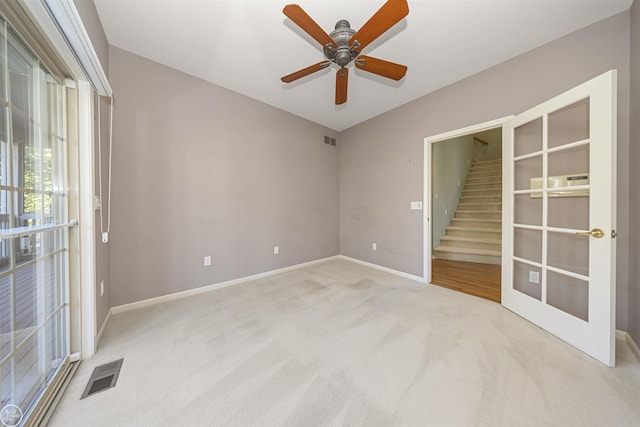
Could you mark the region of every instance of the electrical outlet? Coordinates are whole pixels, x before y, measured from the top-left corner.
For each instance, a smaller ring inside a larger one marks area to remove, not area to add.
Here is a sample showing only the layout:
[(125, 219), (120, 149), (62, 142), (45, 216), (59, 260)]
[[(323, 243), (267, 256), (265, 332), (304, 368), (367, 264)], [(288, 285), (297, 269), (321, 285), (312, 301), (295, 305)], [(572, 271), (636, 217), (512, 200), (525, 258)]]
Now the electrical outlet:
[(444, 215), (447, 216), (448, 214), (448, 209), (445, 209), (444, 211)]
[(376, 243), (372, 243), (372, 250), (375, 251), (377, 250), (377, 245)]
[(104, 281), (103, 279), (100, 283), (100, 296), (102, 297), (104, 294)]
[(274, 246), (274, 247), (273, 251), (274, 255), (278, 255), (279, 253), (279, 246)]
[(536, 271), (529, 271), (529, 282), (538, 284), (540, 282), (539, 275), (540, 277), (540, 273)]
[(211, 256), (205, 256), (204, 259), (204, 266), (211, 266)]

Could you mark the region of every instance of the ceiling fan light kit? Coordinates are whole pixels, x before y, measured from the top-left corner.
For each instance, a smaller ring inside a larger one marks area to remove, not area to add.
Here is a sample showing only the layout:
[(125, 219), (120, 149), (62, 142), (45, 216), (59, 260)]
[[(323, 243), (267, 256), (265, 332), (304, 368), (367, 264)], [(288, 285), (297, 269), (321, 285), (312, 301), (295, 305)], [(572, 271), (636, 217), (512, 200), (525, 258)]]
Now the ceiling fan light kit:
[(341, 20), (336, 23), (334, 31), (328, 34), (299, 6), (295, 4), (286, 5), (282, 12), (316, 41), (322, 45), (326, 60), (300, 70), (281, 78), (284, 83), (289, 83), (328, 67), (334, 62), (340, 67), (336, 74), (336, 88), (335, 105), (344, 104), (347, 100), (348, 66), (352, 61), (356, 68), (397, 81), (403, 78), (407, 70), (406, 66), (368, 56), (361, 55), (361, 50), (408, 15), (409, 10), (406, 0), (389, 0), (357, 31), (351, 28), (350, 23), (346, 20)]

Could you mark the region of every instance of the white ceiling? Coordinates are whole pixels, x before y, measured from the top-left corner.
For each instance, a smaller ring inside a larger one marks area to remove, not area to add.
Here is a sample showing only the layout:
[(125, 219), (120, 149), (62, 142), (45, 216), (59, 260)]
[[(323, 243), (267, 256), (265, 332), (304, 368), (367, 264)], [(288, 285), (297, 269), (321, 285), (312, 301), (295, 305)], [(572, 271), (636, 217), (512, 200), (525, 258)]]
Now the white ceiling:
[[(398, 83), (350, 67), (348, 102), (340, 107), (334, 104), (336, 65), (287, 85), (281, 83), (280, 77), (323, 60), (321, 47), (281, 13), (288, 1), (258, 0), (249, 1), (193, 0), (94, 0), (108, 40), (112, 45), (150, 59), (340, 131), (588, 25), (628, 9), (633, 0), (408, 0), (409, 15), (365, 49), (362, 53), (408, 66), (407, 75)], [(295, 0), (328, 34), (339, 19), (347, 19), (357, 31), (386, 0), (329, 1), (310, 0)]]

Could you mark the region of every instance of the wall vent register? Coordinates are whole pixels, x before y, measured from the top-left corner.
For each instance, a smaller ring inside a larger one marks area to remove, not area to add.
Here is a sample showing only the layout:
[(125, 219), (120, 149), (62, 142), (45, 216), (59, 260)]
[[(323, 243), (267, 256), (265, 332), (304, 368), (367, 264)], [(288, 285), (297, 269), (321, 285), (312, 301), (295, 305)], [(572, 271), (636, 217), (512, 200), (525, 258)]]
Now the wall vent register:
[(336, 146), (336, 139), (328, 136), (324, 136), (324, 143), (329, 145)]

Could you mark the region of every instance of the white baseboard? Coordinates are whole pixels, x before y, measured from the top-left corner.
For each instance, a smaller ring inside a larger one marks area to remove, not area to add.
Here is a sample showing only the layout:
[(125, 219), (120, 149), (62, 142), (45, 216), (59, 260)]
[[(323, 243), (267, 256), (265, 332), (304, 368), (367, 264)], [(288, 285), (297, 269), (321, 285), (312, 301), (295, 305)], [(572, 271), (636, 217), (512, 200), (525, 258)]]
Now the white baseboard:
[(100, 329), (96, 337), (96, 346), (99, 345), (99, 344), (108, 324), (109, 321), (112, 314), (113, 309), (109, 309)]
[(111, 309), (110, 314), (116, 314), (162, 303), (204, 293), (210, 292), (215, 290), (240, 284), (249, 281), (267, 277), (282, 273), (325, 262), (332, 260), (338, 259), (339, 256), (333, 256), (278, 269), (240, 278), (188, 290), (139, 301), (114, 307)]
[(405, 278), (425, 283), (424, 278), (419, 276), (407, 273), (382, 266), (364, 261), (349, 257), (340, 255), (336, 258), (359, 264), (382, 271), (399, 276)]
[(626, 337), (626, 341), (629, 346), (631, 350), (634, 354), (639, 362), (640, 362), (640, 349), (637, 344), (629, 334), (627, 334)]
[(640, 361), (640, 349), (637, 344), (633, 339), (630, 334), (626, 333), (628, 332), (616, 330), (616, 338), (624, 340), (627, 344), (634, 355), (638, 361), (639, 363)]

